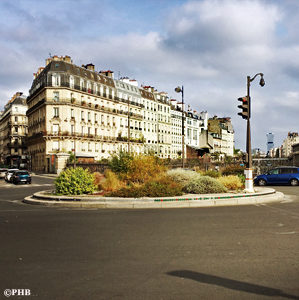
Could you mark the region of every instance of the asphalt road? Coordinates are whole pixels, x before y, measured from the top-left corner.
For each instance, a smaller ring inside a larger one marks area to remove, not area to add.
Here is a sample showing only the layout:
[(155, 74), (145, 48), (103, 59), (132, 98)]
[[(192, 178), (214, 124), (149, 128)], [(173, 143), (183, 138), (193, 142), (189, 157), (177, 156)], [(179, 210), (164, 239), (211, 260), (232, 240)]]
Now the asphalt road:
[(172, 209), (118, 210), (51, 208), (21, 204), (20, 200), (38, 190), (50, 189), (51, 179), (35, 177), (32, 186), (7, 186), (0, 183), (0, 235), (1, 239), (0, 256), (0, 299), (7, 299), (3, 293), (5, 289), (29, 289), (31, 296), (10, 296), (11, 299), (33, 298), (38, 299), (299, 299), (299, 187), (276, 187), (287, 195), (285, 200), (275, 204), (227, 207)]

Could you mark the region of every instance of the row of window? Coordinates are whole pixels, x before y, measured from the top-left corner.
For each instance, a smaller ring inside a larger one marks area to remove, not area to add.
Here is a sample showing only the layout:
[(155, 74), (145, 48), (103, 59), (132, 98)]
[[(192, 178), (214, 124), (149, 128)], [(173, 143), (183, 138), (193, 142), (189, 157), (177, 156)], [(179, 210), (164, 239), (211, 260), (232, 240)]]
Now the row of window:
[[(89, 81), (86, 81), (80, 77), (79, 82), (79, 89), (91, 93), (98, 94), (98, 93), (102, 96), (106, 95), (108, 97), (114, 99), (115, 91), (111, 88), (93, 83)], [(170, 112), (169, 106), (152, 103), (143, 99), (129, 95), (120, 91), (119, 90), (117, 96), (126, 100), (129, 100), (141, 104), (146, 105), (147, 110), (155, 111), (157, 110), (166, 113)], [(54, 72), (51, 76), (52, 87), (57, 87), (61, 86), (61, 76)], [(73, 89), (76, 88), (75, 81), (75, 77), (70, 75), (69, 82), (69, 87)], [(58, 102), (59, 98), (59, 92), (56, 92), (54, 97)], [(132, 91), (137, 92), (139, 90), (135, 87), (131, 85)]]

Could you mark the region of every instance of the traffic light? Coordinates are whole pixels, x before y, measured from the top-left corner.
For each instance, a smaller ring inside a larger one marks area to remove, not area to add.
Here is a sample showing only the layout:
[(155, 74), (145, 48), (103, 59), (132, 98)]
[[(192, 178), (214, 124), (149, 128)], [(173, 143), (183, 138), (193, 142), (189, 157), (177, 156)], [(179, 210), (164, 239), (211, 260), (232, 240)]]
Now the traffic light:
[(239, 115), (244, 119), (248, 120), (250, 117), (250, 97), (248, 102), (248, 98), (246, 95), (245, 97), (237, 98), (239, 99), (237, 100), (242, 102), (242, 105), (237, 105), (239, 106), (237, 107), (242, 109), (242, 112), (239, 112), (238, 115)]

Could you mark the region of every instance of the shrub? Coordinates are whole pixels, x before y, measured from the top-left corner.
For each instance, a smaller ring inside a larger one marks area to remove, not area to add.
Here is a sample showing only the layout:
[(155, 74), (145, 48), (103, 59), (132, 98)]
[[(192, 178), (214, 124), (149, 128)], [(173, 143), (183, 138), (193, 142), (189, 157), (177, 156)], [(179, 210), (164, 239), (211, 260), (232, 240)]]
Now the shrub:
[(158, 176), (163, 172), (165, 171), (165, 167), (162, 163), (157, 157), (150, 155), (136, 155), (138, 156), (134, 156), (132, 160), (130, 161), (128, 165), (128, 169), (127, 173), (122, 176), (124, 179), (130, 182), (139, 183), (143, 183), (149, 181), (149, 180)]
[(95, 191), (94, 176), (86, 169), (79, 167), (77, 168), (69, 168), (61, 172), (59, 176), (56, 178), (55, 182), (56, 194), (61, 195), (74, 195), (89, 194)]
[(243, 175), (244, 173), (245, 167), (240, 166), (236, 166), (232, 165), (233, 166), (229, 166), (223, 169), (221, 173), (222, 173), (223, 176), (234, 175)]
[(219, 178), (221, 176), (220, 172), (219, 172), (215, 170), (207, 170), (207, 171), (202, 173), (203, 176), (208, 176), (214, 178)]
[(113, 155), (111, 160), (109, 163), (109, 165), (112, 171), (118, 174), (121, 173), (127, 173), (129, 169), (129, 163), (133, 160), (134, 156), (128, 152), (122, 151), (121, 151), (117, 154)]
[(230, 175), (228, 176), (223, 176), (219, 178), (218, 179), (219, 182), (224, 185), (227, 189), (232, 190), (237, 190), (242, 188), (243, 186), (243, 184), (241, 180), (238, 176), (234, 175)]
[(240, 179), (244, 187), (245, 185), (245, 178), (246, 178), (244, 174), (240, 174), (239, 176), (238, 174), (239, 179)]
[(142, 155), (144, 154), (137, 155), (131, 154), (127, 152), (122, 152), (122, 151), (118, 154), (113, 156), (109, 165), (112, 171), (116, 173), (120, 178), (129, 182), (136, 183), (143, 183), (147, 181), (165, 171), (165, 167), (160, 159), (152, 155)]
[(75, 156), (75, 154), (71, 151), (67, 152), (69, 153), (68, 163), (72, 163), (76, 162), (77, 164), (78, 160)]
[(195, 178), (199, 178), (201, 175), (198, 173), (194, 171), (181, 169), (173, 169), (168, 171), (167, 170), (167, 175), (173, 179), (175, 181), (182, 185), (183, 187), (187, 185), (191, 180)]
[(125, 183), (121, 181), (115, 173), (110, 170), (106, 170), (104, 179), (102, 180), (99, 186), (99, 189), (101, 189), (105, 191), (114, 191), (124, 187)]
[(223, 193), (227, 191), (227, 190), (220, 182), (213, 178), (206, 176), (202, 176), (200, 177), (191, 179), (191, 180), (188, 184), (184, 186), (183, 191), (187, 192), (188, 193), (200, 194), (219, 193)]
[(130, 186), (122, 188), (116, 191), (112, 192), (106, 194), (106, 196), (127, 197), (131, 197), (135, 198), (142, 197), (156, 197), (175, 196), (179, 196), (183, 194), (182, 190), (182, 186), (175, 182), (170, 178), (166, 176), (162, 176), (152, 181), (149, 181), (143, 184), (131, 184)]

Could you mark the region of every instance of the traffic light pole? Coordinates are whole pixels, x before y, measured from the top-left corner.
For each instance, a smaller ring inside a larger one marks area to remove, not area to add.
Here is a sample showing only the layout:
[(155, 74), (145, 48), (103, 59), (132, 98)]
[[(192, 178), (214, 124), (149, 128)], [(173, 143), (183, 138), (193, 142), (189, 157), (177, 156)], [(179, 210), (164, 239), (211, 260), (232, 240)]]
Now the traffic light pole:
[(247, 93), (248, 105), (249, 111), (247, 121), (247, 128), (246, 147), (247, 157), (245, 173), (245, 191), (248, 192), (254, 192), (253, 183), (253, 174), (252, 163), (251, 142), (251, 132), (250, 121), (251, 109), (250, 88), (250, 82), (252, 81), (248, 75), (247, 78)]
[(245, 191), (248, 192), (254, 192), (253, 185), (253, 174), (252, 163), (251, 142), (251, 130), (250, 125), (251, 109), (250, 88), (250, 83), (258, 76), (262, 77), (261, 78), (259, 83), (262, 88), (265, 84), (265, 82), (263, 77), (263, 73), (258, 73), (252, 78), (249, 77), (251, 76), (247, 76), (247, 99), (248, 103), (247, 116), (245, 115), (244, 117), (244, 109), (243, 112), (238, 114), (247, 119), (247, 129), (246, 148), (247, 156), (245, 174)]

